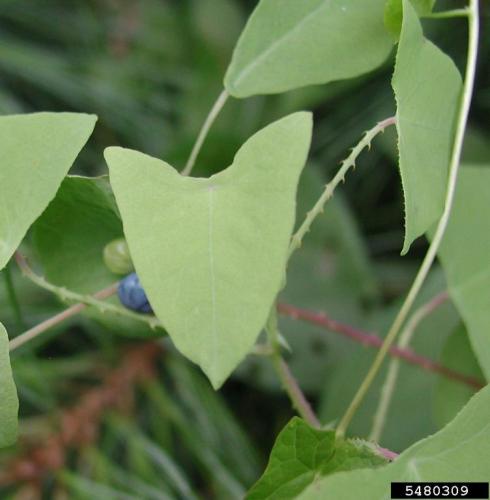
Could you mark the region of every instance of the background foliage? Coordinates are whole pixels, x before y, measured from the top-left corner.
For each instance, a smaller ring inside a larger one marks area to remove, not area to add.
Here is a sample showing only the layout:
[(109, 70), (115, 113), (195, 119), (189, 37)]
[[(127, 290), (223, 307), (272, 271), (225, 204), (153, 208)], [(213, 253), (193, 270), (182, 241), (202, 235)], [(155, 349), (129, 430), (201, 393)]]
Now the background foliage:
[[(158, 362), (149, 350), (133, 358), (125, 353), (139, 343), (128, 337), (153, 335), (151, 331), (103, 316), (101, 323), (82, 315), (46, 334), (11, 358), (21, 402), (20, 444), (1, 452), (0, 497), (22, 494), (71, 495), (100, 498), (227, 498), (239, 496), (261, 475), (274, 438), (293, 413), (267, 364), (260, 357), (249, 357), (219, 393), (214, 392), (202, 375), (163, 341), (164, 359)], [(102, 152), (106, 146), (118, 145), (143, 151), (182, 168), (200, 126), (218, 93), (234, 44), (255, 2), (234, 0), (154, 0), (26, 1), (0, 1), (0, 111), (4, 114), (46, 110), (97, 113), (100, 121), (70, 173), (97, 175), (106, 173)], [(282, 300), (300, 307), (326, 311), (336, 319), (383, 333), (411, 279), (427, 243), (418, 238), (405, 258), (398, 257), (403, 244), (403, 206), (393, 132), (386, 132), (359, 165), (307, 238), (302, 252), (294, 256)], [(298, 212), (303, 214), (363, 131), (395, 111), (390, 81), (392, 59), (379, 69), (356, 79), (271, 96), (229, 101), (213, 128), (196, 166), (195, 175), (209, 175), (230, 164), (236, 150), (250, 135), (274, 119), (303, 108), (314, 109), (315, 126), (311, 163), (305, 170), (300, 187)], [(281, 319), (281, 328), (293, 350), (288, 363), (327, 423), (339, 417), (367, 369), (370, 357), (364, 347), (294, 320)], [(465, 403), (470, 394), (428, 372), (404, 364), (382, 443), (396, 452), (441, 427)], [(59, 311), (61, 304), (22, 279), (12, 265), (0, 274), (0, 319), (13, 335)], [(483, 2), (479, 66), (463, 160), (477, 165), (490, 160), (488, 114), (490, 110), (490, 65), (489, 6)], [(467, 340), (452, 305), (447, 305), (425, 322), (412, 343), (415, 350), (462, 371), (478, 374), (478, 367), (470, 352), (463, 358), (450, 353)], [(75, 207), (66, 206), (66, 225), (88, 237), (84, 251), (46, 271), (56, 282), (56, 274), (79, 268), (73, 280), (87, 275), (83, 291), (89, 292), (93, 276), (103, 272), (102, 251), (104, 242), (95, 231), (99, 205), (81, 216)], [(424, 21), (425, 32), (462, 67), (467, 52), (464, 20)], [(50, 219), (49, 207), (30, 235), (24, 249), (40, 267), (43, 252), (53, 252), (52, 240), (40, 237), (38, 227)], [(352, 433), (366, 436), (378, 389), (374, 388), (352, 425)], [(104, 201), (110, 235), (120, 236), (120, 224), (104, 195), (103, 178), (97, 187), (86, 187), (94, 201), (93, 188)], [(427, 299), (445, 287), (441, 273), (435, 269), (423, 293)], [(59, 432), (80, 434), (60, 451)], [(104, 390), (118, 395), (115, 401), (103, 399)], [(88, 428), (76, 426), (77, 419), (89, 422)], [(440, 9), (458, 3), (440, 1)], [(124, 379), (127, 372), (134, 373), (134, 379)], [(458, 402), (448, 409), (447, 399)], [(69, 193), (69, 180), (61, 188)]]

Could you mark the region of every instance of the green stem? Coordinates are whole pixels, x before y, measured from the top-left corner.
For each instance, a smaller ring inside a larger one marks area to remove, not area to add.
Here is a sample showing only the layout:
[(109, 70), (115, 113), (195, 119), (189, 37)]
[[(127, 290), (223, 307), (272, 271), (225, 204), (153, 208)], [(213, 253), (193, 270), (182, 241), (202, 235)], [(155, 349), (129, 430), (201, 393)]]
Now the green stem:
[(469, 12), (469, 8), (462, 8), (460, 9), (449, 10), (447, 11), (433, 12), (423, 17), (425, 18), (434, 19), (444, 19), (460, 17), (464, 17), (468, 16)]
[(271, 348), (271, 357), (274, 368), (283, 386), (291, 401), (294, 408), (298, 411), (299, 415), (313, 427), (319, 428), (321, 425), (295, 378), (280, 353), (279, 333), (277, 323), (277, 315), (275, 305), (271, 310), (267, 323), (266, 328)]
[[(9, 342), (9, 350), (13, 351), (53, 327), (71, 317), (80, 313), (84, 309), (88, 307), (88, 305), (83, 303), (78, 303), (71, 306), (63, 311), (52, 317), (47, 319), (21, 334), (16, 337)], [(93, 295), (93, 299), (105, 299), (117, 293), (118, 283), (115, 283)]]
[[(389, 364), (388, 371), (381, 393), (380, 400), (374, 417), (372, 430), (369, 439), (376, 442), (379, 442), (382, 434), (391, 400), (393, 396), (400, 367), (400, 359), (393, 358)], [(410, 343), (415, 332), (420, 323), (440, 306), (448, 300), (449, 296), (447, 290), (440, 293), (416, 310), (408, 321), (400, 336), (397, 346), (401, 349), (406, 349)]]
[(454, 198), (464, 136), (474, 85), (478, 47), (479, 18), (478, 11), (478, 0), (470, 0), (468, 13), (469, 27), (468, 60), (461, 104), (458, 116), (454, 145), (450, 161), (448, 181), (444, 209), (431, 243), (420, 268), (403, 304), (392, 325), (372, 365), (340, 422), (337, 429), (338, 436), (344, 435), (355, 413), (365, 397), (398, 333), (403, 325), (418, 294), (429, 272), (438, 250), (448, 223)]
[(205, 120), (194, 145), (188, 160), (184, 168), (181, 173), (182, 175), (186, 176), (190, 175), (194, 166), (197, 157), (207, 136), (212, 125), (226, 102), (229, 95), (226, 90), (223, 90), (214, 104)]
[(289, 257), (300, 247), (305, 234), (309, 231), (314, 220), (323, 210), (326, 203), (332, 196), (339, 183), (344, 180), (346, 174), (350, 168), (355, 166), (356, 160), (365, 147), (369, 147), (373, 138), (389, 126), (395, 124), (396, 117), (390, 117), (380, 122), (367, 132), (361, 140), (352, 150), (350, 155), (342, 162), (341, 167), (331, 181), (326, 185), (323, 193), (313, 207), (307, 214), (304, 221), (292, 237), (289, 248)]
[(95, 296), (79, 294), (68, 289), (51, 284), (42, 277), (37, 275), (29, 266), (24, 257), (18, 252), (16, 252), (15, 259), (23, 274), (34, 283), (40, 287), (47, 290), (61, 298), (64, 301), (76, 302), (95, 307), (103, 313), (110, 312), (122, 316), (146, 323), (153, 329), (161, 326), (156, 317), (136, 313), (125, 308), (99, 300)]

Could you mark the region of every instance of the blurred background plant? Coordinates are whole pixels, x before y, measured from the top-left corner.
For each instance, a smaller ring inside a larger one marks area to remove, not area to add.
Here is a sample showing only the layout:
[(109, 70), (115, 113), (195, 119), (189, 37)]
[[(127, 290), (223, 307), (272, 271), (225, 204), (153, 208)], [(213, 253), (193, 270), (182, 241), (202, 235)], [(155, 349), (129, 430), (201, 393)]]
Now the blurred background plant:
[[(167, 339), (156, 341), (141, 339), (155, 334), (128, 331), (133, 326), (81, 315), (55, 328), (11, 356), (21, 403), (21, 437), (17, 446), (0, 452), (0, 498), (224, 498), (239, 498), (262, 472), (274, 438), (293, 413), (265, 359), (251, 355), (219, 393), (215, 393), (201, 374), (174, 350)], [(94, 133), (71, 172), (93, 176), (107, 173), (102, 153), (106, 145), (120, 145), (140, 150), (182, 168), (206, 114), (222, 88), (222, 78), (237, 38), (256, 1), (250, 0), (46, 0), (0, 0), (0, 112), (7, 114), (45, 110), (90, 112), (100, 116)], [(426, 244), (421, 238), (407, 257), (399, 258), (403, 237), (403, 205), (396, 161), (396, 136), (389, 130), (364, 155), (292, 261), (281, 300), (303, 308), (328, 312), (335, 319), (382, 334), (411, 280)], [(300, 184), (298, 208), (299, 220), (364, 130), (395, 112), (390, 80), (392, 57), (381, 68), (361, 78), (272, 96), (229, 101), (217, 120), (198, 159), (195, 175), (208, 175), (226, 167), (243, 141), (271, 120), (306, 107), (315, 111), (315, 128), (311, 159)], [(280, 327), (291, 347), (288, 359), (292, 370), (317, 408), (325, 425), (339, 417), (365, 373), (373, 353), (366, 348), (309, 324), (283, 318)], [(443, 425), (466, 401), (473, 390), (410, 365), (403, 366), (381, 443), (397, 452)], [(452, 305), (447, 302), (422, 324), (412, 344), (413, 350), (469, 375), (479, 376), (479, 369), (469, 349), (466, 334)], [(54, 297), (25, 281), (12, 263), (0, 275), (0, 319), (14, 335), (58, 312), (64, 306)], [(490, 63), (489, 4), (482, 2), (482, 33), (477, 82), (464, 156), (465, 162), (489, 162)], [(461, 65), (465, 62), (466, 30), (464, 20), (425, 20), (426, 32)], [(352, 433), (367, 437), (380, 389), (373, 389), (352, 425)], [(443, 276), (436, 267), (424, 291), (421, 304), (445, 288)], [(36, 261), (36, 244), (28, 237), (22, 249)], [(70, 223), (88, 215), (70, 211)], [(460, 3), (440, 0), (440, 9)], [(86, 292), (98, 290), (88, 279)], [(75, 222), (66, 230), (81, 231)]]

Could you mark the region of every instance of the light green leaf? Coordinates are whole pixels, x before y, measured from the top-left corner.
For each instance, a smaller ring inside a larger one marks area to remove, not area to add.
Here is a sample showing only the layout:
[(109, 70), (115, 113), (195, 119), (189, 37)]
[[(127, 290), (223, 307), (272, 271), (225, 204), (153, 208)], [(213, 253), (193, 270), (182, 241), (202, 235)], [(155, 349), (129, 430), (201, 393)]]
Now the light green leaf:
[(109, 165), (111, 182), (123, 220), (125, 233), (134, 263), (154, 311), (169, 333), (178, 349), (202, 368), (217, 389), (249, 351), (265, 323), (270, 308), (283, 281), (289, 241), (294, 222), (296, 190), (299, 176), (307, 157), (311, 136), (312, 121), (310, 113), (295, 113), (264, 128), (247, 141), (238, 152), (231, 167), (207, 179), (182, 177), (169, 164), (135, 151), (118, 148), (107, 148), (105, 155)]
[(490, 198), (489, 194), (490, 178), (490, 168), (482, 167), (464, 166), (460, 172), (452, 214), (439, 252), (439, 256), (447, 277), (450, 293), (465, 323), (474, 352), (487, 379), (490, 379), (490, 219), (488, 215), (490, 211)]
[(15, 384), (13, 379), (9, 356), (9, 340), (4, 326), (0, 322), (0, 447), (8, 446), (14, 443), (17, 437), (17, 429), (18, 425), (17, 421), (18, 407), (19, 406)]
[[(439, 380), (435, 391), (433, 407), (434, 415), (434, 419), (442, 426), (449, 423), (477, 390), (469, 386), (441, 376)], [(442, 353), (441, 360), (442, 365), (469, 376), (473, 377), (477, 380), (483, 380), (483, 375), (471, 348), (466, 330), (461, 324), (447, 340)]]
[(336, 443), (335, 430), (318, 430), (311, 427), (298, 417), (294, 417), (281, 432), (277, 438), (270, 456), (268, 465), (263, 475), (247, 494), (246, 500), (272, 499), (281, 500), (293, 499), (316, 480), (320, 477), (336, 472), (378, 466), (386, 463), (386, 459), (376, 452), (373, 446), (360, 440), (341, 440)]
[(94, 128), (96, 117), (92, 115), (69, 113), (35, 113), (37, 114), (0, 116), (0, 150), (2, 154), (2, 166), (0, 170), (0, 269), (4, 267), (20, 243), (29, 227), (41, 213), (55, 194), (63, 178), (66, 174)]
[(413, 240), (422, 235), (441, 215), (443, 208), (450, 156), (453, 142), (454, 126), (461, 90), (461, 76), (451, 59), (423, 36), (422, 29), (416, 13), (409, 0), (403, 0), (404, 10), (403, 23), (392, 84), (397, 102), (397, 128), (399, 139), (399, 161), (405, 200), (405, 238), (402, 253), (407, 252)]
[[(106, 244), (123, 235), (122, 224), (113, 194), (107, 176), (92, 178), (76, 176), (67, 176), (63, 181), (54, 199), (33, 226), (33, 236), (34, 246), (45, 276), (48, 281), (54, 284), (82, 294), (92, 294), (119, 280), (121, 276), (112, 273), (105, 264), (103, 258), (103, 251)], [(150, 336), (155, 334), (146, 324), (88, 308), (84, 313), (102, 323), (115, 332), (133, 336)], [(120, 304), (116, 296), (108, 300), (113, 303)]]
[[(402, 27), (403, 9), (403, 5), (402, 0), (387, 0), (385, 10), (384, 20), (387, 28), (392, 33), (398, 38)], [(410, 0), (412, 5), (419, 16), (429, 15), (432, 11), (436, 0)]]
[(261, 0), (251, 16), (237, 44), (224, 81), (227, 92), (236, 97), (245, 97), (257, 94), (278, 93), (298, 87), (354, 77), (374, 69), (382, 63), (391, 51), (394, 40), (384, 27), (383, 20), (384, 0)]
[(454, 420), (438, 433), (417, 443), (404, 452), (392, 463), (376, 470), (366, 469), (336, 474), (322, 479), (312, 485), (302, 494), (298, 498), (302, 500), (352, 500), (378, 500), (382, 498), (389, 498), (389, 486), (391, 481), (418, 481), (422, 482), (437, 481), (457, 482), (462, 481), (487, 481), (490, 476), (490, 462), (488, 458), (490, 454), (490, 386), (487, 386), (471, 399), (467, 406), (460, 412)]

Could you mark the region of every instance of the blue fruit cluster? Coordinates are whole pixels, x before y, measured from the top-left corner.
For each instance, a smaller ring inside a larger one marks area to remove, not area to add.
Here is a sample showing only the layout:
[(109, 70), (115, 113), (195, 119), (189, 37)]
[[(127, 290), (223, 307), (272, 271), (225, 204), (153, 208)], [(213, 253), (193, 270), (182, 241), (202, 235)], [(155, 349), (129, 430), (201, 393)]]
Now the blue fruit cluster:
[(118, 294), (120, 302), (129, 309), (142, 313), (153, 313), (152, 309), (145, 292), (136, 273), (131, 273), (120, 281), (118, 288)]

